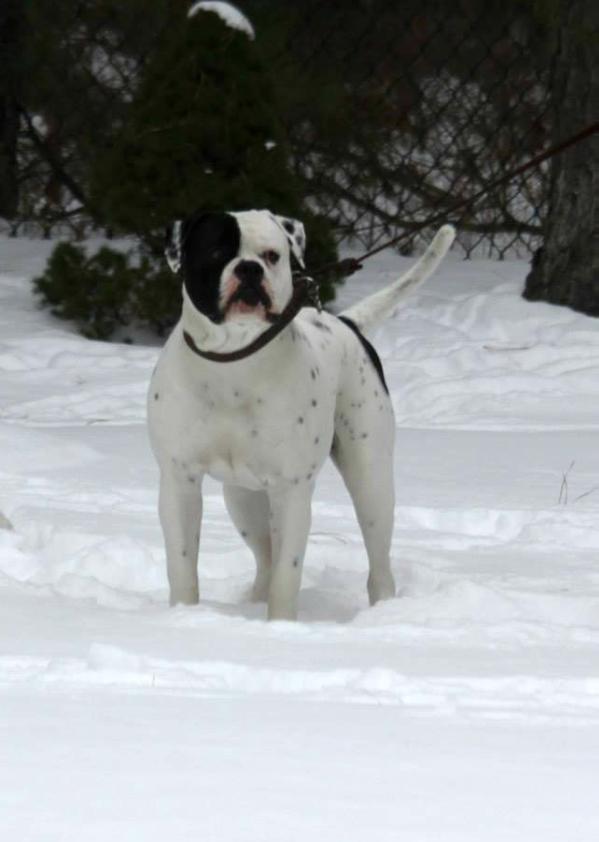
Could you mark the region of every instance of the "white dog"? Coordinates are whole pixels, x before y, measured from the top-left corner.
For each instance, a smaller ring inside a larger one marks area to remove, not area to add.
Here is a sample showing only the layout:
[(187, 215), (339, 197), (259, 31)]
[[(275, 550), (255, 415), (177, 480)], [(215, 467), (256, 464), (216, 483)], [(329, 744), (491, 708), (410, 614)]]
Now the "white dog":
[(451, 226), (443, 226), (420, 261), (394, 284), (360, 302), (339, 317), (307, 307), (266, 346), (241, 361), (222, 362), (203, 359), (194, 349), (223, 352), (246, 346), (282, 312), (292, 295), (291, 254), (302, 262), (305, 237), (302, 224), (265, 211), (199, 214), (173, 226), (167, 254), (171, 267), (183, 275), (183, 314), (163, 349), (151, 382), (148, 401), (150, 439), (160, 467), (160, 517), (165, 539), (171, 603), (195, 604), (199, 598), (197, 563), (202, 506), (201, 485), (205, 473), (223, 482), (226, 505), (236, 528), (255, 555), (257, 570), (252, 597), (268, 601), (268, 618), (294, 620), (311, 517), (311, 500), (317, 475), (329, 454), (341, 473), (353, 501), (369, 559), (368, 592), (371, 604), (396, 595), (389, 557), (394, 511), (393, 463), (394, 419), (380, 360), (360, 331), (392, 313), (400, 299), (435, 270), (455, 237)]

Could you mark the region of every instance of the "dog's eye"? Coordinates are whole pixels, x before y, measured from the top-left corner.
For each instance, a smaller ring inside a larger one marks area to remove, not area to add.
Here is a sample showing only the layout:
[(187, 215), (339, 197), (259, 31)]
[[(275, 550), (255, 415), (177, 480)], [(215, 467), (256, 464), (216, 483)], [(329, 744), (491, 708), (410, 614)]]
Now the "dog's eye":
[(263, 259), (269, 264), (274, 265), (278, 262), (280, 257), (279, 253), (273, 250), (269, 250), (262, 254)]
[(209, 254), (209, 259), (212, 261), (217, 261), (221, 259), (223, 255), (223, 251), (219, 248), (214, 248)]

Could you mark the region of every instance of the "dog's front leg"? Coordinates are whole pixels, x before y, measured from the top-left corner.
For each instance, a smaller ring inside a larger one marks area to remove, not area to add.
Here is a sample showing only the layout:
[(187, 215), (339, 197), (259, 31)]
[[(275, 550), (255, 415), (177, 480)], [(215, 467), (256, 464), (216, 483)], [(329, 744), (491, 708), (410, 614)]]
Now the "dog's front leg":
[(170, 592), (170, 604), (196, 604), (199, 600), (199, 594), (197, 564), (202, 507), (201, 478), (182, 477), (169, 471), (161, 471), (159, 502), (159, 513), (165, 541), (167, 561), (167, 570)]
[(307, 483), (305, 486), (293, 486), (284, 490), (278, 489), (269, 495), (271, 511), (271, 539), (273, 551), (272, 567), (268, 601), (268, 620), (295, 620), (297, 616), (297, 603), (304, 557), (311, 520), (311, 507), (312, 485)]

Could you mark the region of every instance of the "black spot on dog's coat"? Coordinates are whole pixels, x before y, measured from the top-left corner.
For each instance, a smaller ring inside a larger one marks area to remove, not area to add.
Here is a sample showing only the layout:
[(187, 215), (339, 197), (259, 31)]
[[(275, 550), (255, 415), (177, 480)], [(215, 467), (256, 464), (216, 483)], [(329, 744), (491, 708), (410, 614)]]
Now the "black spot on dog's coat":
[(338, 316), (339, 320), (348, 326), (355, 334), (361, 343), (367, 355), (374, 367), (384, 388), (386, 393), (389, 394), (389, 390), (387, 386), (381, 361), (373, 345), (366, 339), (352, 320), (345, 316)]

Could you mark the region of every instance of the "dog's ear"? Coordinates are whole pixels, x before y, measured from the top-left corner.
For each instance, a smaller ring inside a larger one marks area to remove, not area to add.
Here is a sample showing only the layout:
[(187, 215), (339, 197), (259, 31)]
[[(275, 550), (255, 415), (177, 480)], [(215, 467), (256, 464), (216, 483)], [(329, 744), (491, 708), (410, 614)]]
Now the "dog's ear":
[(182, 263), (182, 244), (183, 220), (176, 220), (166, 229), (165, 244), (165, 248), (164, 252), (168, 264), (173, 273), (178, 274), (180, 271)]
[(300, 265), (302, 269), (305, 268), (304, 260), (304, 256), (306, 244), (306, 237), (304, 225), (301, 221), (283, 216), (274, 216), (275, 221), (283, 228), (290, 245), (290, 249)]
[(184, 219), (175, 220), (172, 224), (167, 227), (165, 234), (165, 256), (169, 266), (175, 274), (180, 272), (183, 264), (184, 254), (187, 245), (194, 228), (212, 214), (200, 209)]

